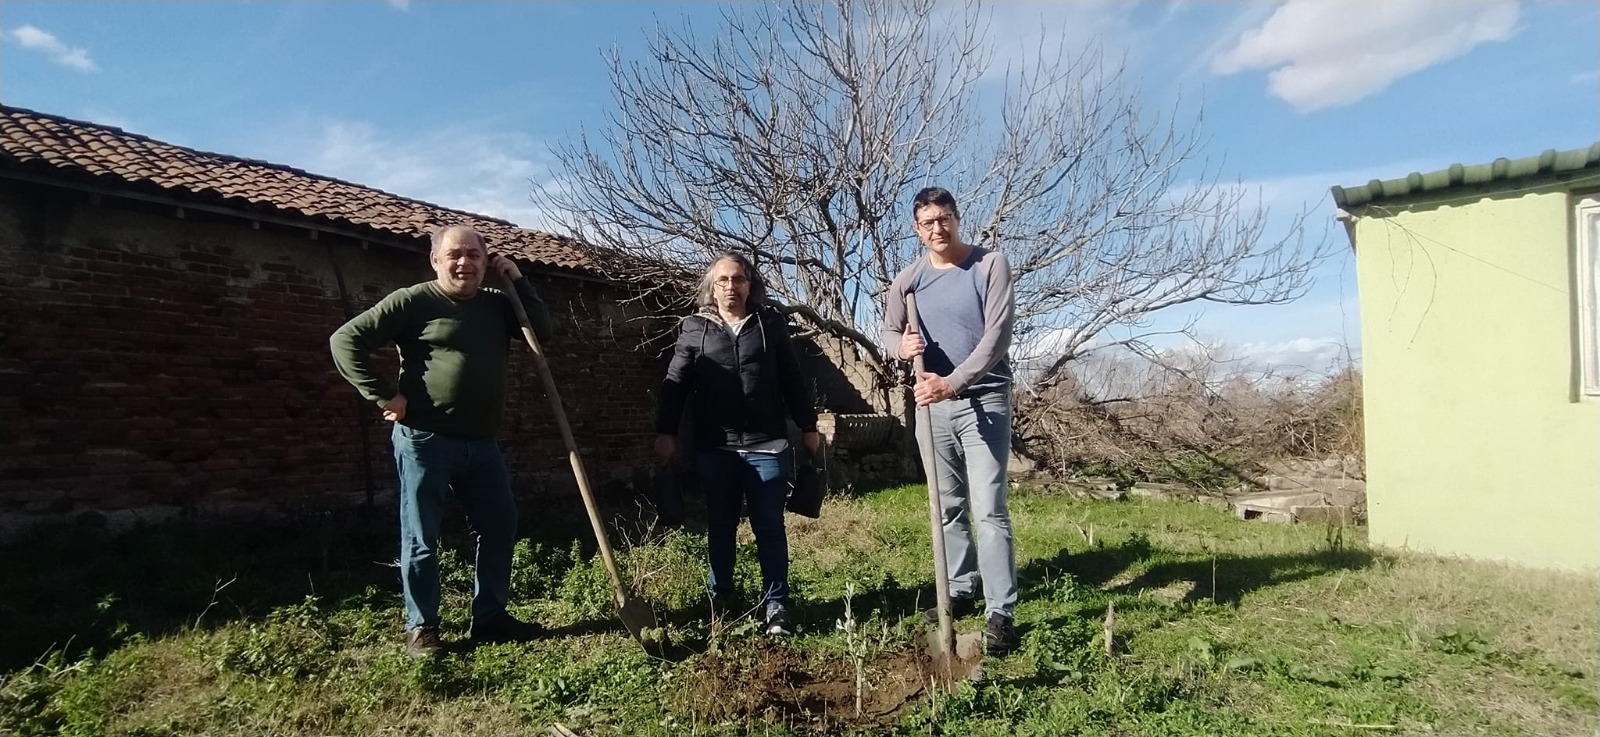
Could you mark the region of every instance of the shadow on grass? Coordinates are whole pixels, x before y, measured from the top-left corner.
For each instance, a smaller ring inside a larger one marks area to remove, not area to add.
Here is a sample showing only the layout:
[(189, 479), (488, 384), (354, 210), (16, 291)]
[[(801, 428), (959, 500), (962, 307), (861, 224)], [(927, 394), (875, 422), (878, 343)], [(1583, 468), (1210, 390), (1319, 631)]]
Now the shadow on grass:
[[(91, 650), (103, 654), (136, 636), (155, 638), (191, 628), (212, 628), (230, 621), (261, 618), (276, 608), (301, 603), (310, 595), (340, 608), (366, 607), (391, 613), (395, 621), (395, 643), (399, 644), (402, 603), (396, 565), (398, 526), (392, 507), (302, 514), (271, 522), (172, 522), (145, 526), (119, 534), (69, 525), (40, 530), (0, 549), (0, 621), (6, 624), (7, 637), (0, 638), (0, 673), (26, 667), (54, 649), (73, 659)], [(582, 506), (573, 500), (523, 499), (519, 537), (566, 549), (575, 539), (592, 550), (594, 541)], [(454, 550), (462, 561), (472, 561), (473, 536), (459, 508), (452, 505), (446, 510), (441, 550)]]
[[(1043, 627), (1059, 626), (1068, 620), (1097, 619), (1104, 613), (1105, 595), (1119, 597), (1117, 607), (1125, 612), (1205, 601), (1219, 605), (1236, 606), (1251, 592), (1343, 571), (1366, 568), (1379, 558), (1368, 551), (1346, 549), (1334, 539), (1324, 548), (1300, 552), (1259, 555), (1189, 553), (1160, 549), (1140, 534), (1111, 544), (1101, 544), (1087, 550), (1061, 549), (1053, 557), (1033, 560), (1019, 569), (1020, 600), (1027, 601), (1056, 596), (1055, 588), (1070, 577), (1072, 584), (1090, 590), (1091, 603), (1074, 604), (1069, 609), (1038, 624)], [(932, 585), (908, 586), (887, 575), (882, 582), (859, 591), (850, 604), (854, 619), (864, 622), (876, 617), (893, 627), (934, 604)], [(846, 616), (844, 598), (807, 599), (800, 581), (791, 611), (797, 623), (809, 633), (829, 631)], [(662, 613), (663, 619), (678, 625), (706, 621), (711, 614), (708, 603)], [(1178, 598), (1166, 602), (1136, 595), (1155, 590), (1172, 590)], [(585, 624), (573, 631), (621, 628), (613, 622)], [(741, 615), (760, 619), (752, 601)], [(1019, 633), (1026, 635), (1031, 623), (1019, 621)], [(703, 650), (704, 642), (689, 647)]]
[(1142, 535), (1136, 535), (1112, 545), (1098, 545), (1088, 550), (1075, 552), (1064, 547), (1049, 559), (1035, 559), (1020, 568), (1018, 572), (1022, 598), (1030, 598), (1049, 595), (1048, 589), (1064, 574), (1070, 574), (1077, 583), (1098, 588), (1103, 586), (1132, 566), (1158, 555), (1158, 551)]
[[(675, 662), (704, 652), (710, 647), (710, 637), (766, 636), (760, 628), (765, 613), (753, 592), (744, 591), (725, 608), (714, 608), (710, 600), (683, 607), (656, 611), (661, 622), (695, 634), (693, 641), (685, 641), (681, 636), (673, 641), (663, 658)], [(907, 587), (888, 575), (880, 585), (857, 593), (849, 602), (850, 615), (861, 624), (877, 618), (895, 628), (903, 618), (920, 613), (921, 607), (931, 606), (933, 594), (918, 587)], [(797, 589), (791, 599), (789, 611), (798, 636), (832, 632), (838, 623), (846, 618), (846, 603), (843, 596), (821, 600), (808, 598)], [(624, 631), (619, 620), (611, 618), (585, 621), (551, 630), (552, 635), (570, 635)]]
[(1326, 575), (1338, 571), (1362, 569), (1373, 564), (1375, 556), (1365, 551), (1347, 550), (1325, 550), (1312, 552), (1248, 556), (1228, 554), (1212, 556), (1192, 556), (1184, 560), (1157, 563), (1128, 582), (1111, 588), (1111, 593), (1134, 593), (1167, 588), (1176, 584), (1188, 586), (1181, 600), (1189, 604), (1208, 599), (1215, 604), (1236, 606), (1246, 594), (1265, 588)]
[(870, 479), (851, 484), (843, 488), (829, 488), (826, 494), (826, 498), (849, 499), (859, 499), (869, 497), (884, 491), (900, 488), (909, 484), (920, 483), (918, 479), (885, 480), (881, 479)]
[(336, 598), (362, 591), (369, 582), (390, 580), (393, 571), (371, 563), (394, 555), (369, 551), (372, 525), (366, 520), (337, 519), (340, 534), (333, 534), (335, 518), (318, 516), (274, 525), (163, 523), (116, 534), (70, 526), (37, 530), (26, 539), (0, 549), (0, 570), (8, 571), (0, 585), (0, 619), (7, 623), (8, 636), (0, 639), (0, 671), (23, 667), (53, 648), (73, 657), (91, 649), (103, 653), (134, 635), (154, 636), (199, 623), (213, 624), (264, 608), (302, 601), (310, 593)]
[[(1371, 552), (1346, 548), (1334, 540), (1326, 548), (1302, 552), (1259, 555), (1182, 553), (1160, 550), (1142, 536), (1136, 535), (1116, 544), (1083, 551), (1062, 550), (1050, 559), (1034, 560), (1019, 571), (1025, 597), (1050, 596), (1050, 589), (1065, 574), (1070, 574), (1074, 582), (1114, 594), (1127, 595), (1179, 586), (1186, 589), (1180, 600), (1190, 604), (1206, 599), (1216, 604), (1237, 606), (1242, 598), (1253, 591), (1341, 571), (1367, 568), (1379, 559)], [(1138, 573), (1127, 573), (1138, 567)]]

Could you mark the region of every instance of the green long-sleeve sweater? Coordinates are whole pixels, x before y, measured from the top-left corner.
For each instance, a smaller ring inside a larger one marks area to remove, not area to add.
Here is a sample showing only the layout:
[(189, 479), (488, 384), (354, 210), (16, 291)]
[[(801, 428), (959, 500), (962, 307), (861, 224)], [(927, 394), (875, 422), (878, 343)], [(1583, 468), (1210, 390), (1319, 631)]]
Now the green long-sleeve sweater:
[[(367, 399), (382, 407), (399, 392), (407, 398), (407, 412), (401, 423), (415, 429), (468, 438), (492, 438), (498, 434), (504, 410), (506, 369), (510, 340), (521, 340), (520, 326), (506, 292), (482, 287), (473, 297), (463, 300), (452, 299), (430, 281), (395, 291), (338, 329), (329, 339), (332, 356), (339, 373)], [(520, 279), (514, 283), (538, 339), (547, 343), (554, 326), (548, 311), (528, 280)], [(375, 373), (370, 356), (371, 352), (392, 342), (399, 348), (401, 364), (397, 387)]]

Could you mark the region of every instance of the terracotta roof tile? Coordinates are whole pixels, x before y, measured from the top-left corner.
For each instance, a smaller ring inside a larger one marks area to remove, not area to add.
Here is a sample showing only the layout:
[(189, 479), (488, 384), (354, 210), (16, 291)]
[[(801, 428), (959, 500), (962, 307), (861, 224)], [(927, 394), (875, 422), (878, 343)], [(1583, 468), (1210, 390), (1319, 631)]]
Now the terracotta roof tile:
[(245, 216), (264, 207), (284, 214), (363, 228), (403, 238), (426, 238), (432, 229), (446, 225), (469, 225), (484, 235), (493, 247), (544, 265), (587, 271), (599, 269), (589, 249), (574, 240), (519, 227), (506, 221), (447, 208), (277, 164), (185, 148), (111, 127), (0, 105), (0, 167), (61, 174), (63, 178), (134, 189), (155, 186), (169, 191), (168, 195), (237, 206)]

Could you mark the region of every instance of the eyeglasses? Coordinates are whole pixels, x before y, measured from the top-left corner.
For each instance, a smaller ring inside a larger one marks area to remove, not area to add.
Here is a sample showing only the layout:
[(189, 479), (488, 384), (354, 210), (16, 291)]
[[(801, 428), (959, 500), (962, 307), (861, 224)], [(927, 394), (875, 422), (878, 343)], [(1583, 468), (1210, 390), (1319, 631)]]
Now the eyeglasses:
[(953, 214), (946, 214), (936, 218), (924, 219), (915, 221), (916, 228), (922, 231), (930, 231), (934, 230), (935, 226), (942, 226), (943, 229), (950, 230), (954, 228), (955, 224), (958, 220), (957, 216)]
[(742, 285), (748, 284), (750, 281), (745, 275), (735, 275), (733, 276), (722, 276), (715, 279), (715, 283), (719, 286)]

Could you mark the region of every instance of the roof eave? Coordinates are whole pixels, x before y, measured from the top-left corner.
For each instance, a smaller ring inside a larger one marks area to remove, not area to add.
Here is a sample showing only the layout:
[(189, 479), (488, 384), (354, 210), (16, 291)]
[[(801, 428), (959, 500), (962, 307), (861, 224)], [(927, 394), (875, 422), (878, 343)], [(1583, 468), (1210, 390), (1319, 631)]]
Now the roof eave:
[(1523, 187), (1531, 188), (1562, 185), (1578, 188), (1589, 186), (1591, 182), (1600, 182), (1600, 140), (1588, 147), (1564, 151), (1548, 150), (1538, 155), (1513, 160), (1500, 158), (1488, 164), (1470, 165), (1455, 164), (1445, 169), (1427, 173), (1413, 172), (1402, 178), (1386, 180), (1373, 179), (1364, 185), (1331, 187), (1330, 191), (1336, 207), (1353, 213), (1375, 203), (1395, 204), (1439, 199), (1454, 194), (1457, 190), (1488, 193)]

